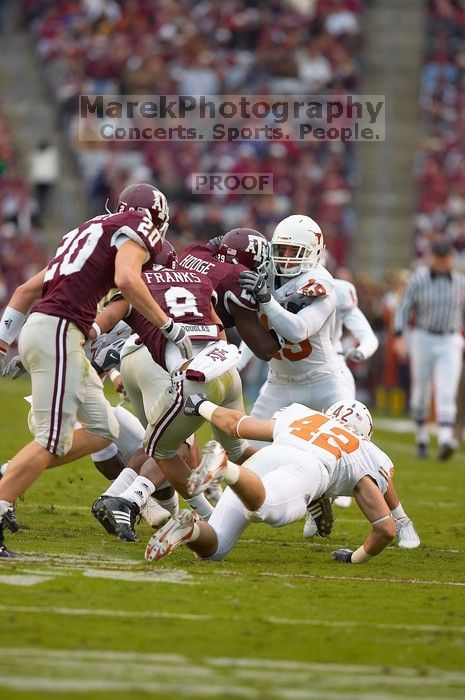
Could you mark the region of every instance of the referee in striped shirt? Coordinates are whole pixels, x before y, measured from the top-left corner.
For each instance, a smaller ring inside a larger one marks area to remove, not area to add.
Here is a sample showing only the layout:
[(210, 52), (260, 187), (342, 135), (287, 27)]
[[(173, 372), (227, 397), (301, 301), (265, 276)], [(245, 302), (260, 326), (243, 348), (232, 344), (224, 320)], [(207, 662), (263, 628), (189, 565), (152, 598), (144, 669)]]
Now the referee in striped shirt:
[[(429, 266), (418, 269), (411, 277), (396, 310), (394, 321), (394, 329), (396, 337), (394, 348), (400, 359), (405, 360), (410, 354), (411, 382), (410, 409), (416, 425), (417, 456), (421, 458), (427, 457), (429, 438), (427, 424), (432, 393), (434, 389), (435, 409), (438, 426), (438, 459), (447, 460), (457, 446), (453, 439), (453, 429), (456, 413), (456, 398), (462, 363), (463, 338), (461, 332), (464, 323), (465, 303), (465, 276), (453, 269), (453, 245), (449, 239), (443, 238), (433, 242)], [(405, 336), (413, 316), (414, 327), (409, 334), (408, 343)]]

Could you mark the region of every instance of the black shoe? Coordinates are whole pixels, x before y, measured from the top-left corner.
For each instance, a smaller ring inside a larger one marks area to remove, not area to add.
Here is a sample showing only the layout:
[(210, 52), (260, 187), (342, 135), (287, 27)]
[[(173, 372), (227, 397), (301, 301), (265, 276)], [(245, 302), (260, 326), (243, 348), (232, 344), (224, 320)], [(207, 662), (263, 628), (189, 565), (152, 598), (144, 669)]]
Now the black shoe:
[(322, 496), (309, 504), (307, 510), (315, 521), (317, 527), (318, 533), (321, 537), (328, 537), (332, 531), (334, 520), (332, 509), (331, 502), (327, 496)]
[(454, 453), (454, 449), (449, 443), (445, 443), (439, 446), (439, 447), (437, 459), (441, 461), (445, 461), (449, 459), (452, 455)]
[(102, 504), (110, 497), (106, 496), (101, 496), (93, 503), (91, 507), (91, 511), (94, 516), (98, 522), (102, 525), (107, 532), (111, 535), (117, 536), (116, 530), (113, 524), (107, 517), (106, 511), (102, 508)]
[(14, 504), (3, 516), (3, 522), (4, 526), (8, 528), (12, 533), (18, 532), (21, 528), (21, 527), (17, 519)]
[(417, 443), (416, 454), (417, 458), (424, 459), (428, 457), (428, 453), (427, 446), (425, 443)]
[(121, 539), (127, 541), (136, 541), (137, 539), (134, 529), (135, 523), (140, 510), (137, 505), (123, 498), (117, 497), (108, 497), (103, 499), (98, 508), (99, 515), (98, 519), (110, 533), (110, 527), (114, 533)]
[(0, 558), (16, 558), (21, 556), (17, 553), (12, 551), (7, 548), (4, 541), (4, 528), (3, 521), (0, 521)]

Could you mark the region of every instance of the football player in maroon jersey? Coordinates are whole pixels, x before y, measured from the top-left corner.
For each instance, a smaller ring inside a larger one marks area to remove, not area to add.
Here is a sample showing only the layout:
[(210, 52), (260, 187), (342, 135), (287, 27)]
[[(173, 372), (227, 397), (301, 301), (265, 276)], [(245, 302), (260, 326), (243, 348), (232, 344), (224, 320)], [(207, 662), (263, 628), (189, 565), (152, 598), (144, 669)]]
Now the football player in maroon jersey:
[[(187, 364), (176, 350), (168, 346), (162, 334), (139, 313), (130, 309), (128, 302), (117, 297), (99, 314), (94, 322), (103, 330), (107, 330), (122, 318), (138, 333), (140, 343), (124, 348), (121, 369), (124, 384), (128, 389), (130, 397), (134, 387), (142, 394), (143, 410), (148, 421), (145, 442), (146, 453), (156, 460), (165, 475), (178, 491), (201, 516), (208, 517), (212, 509), (202, 494), (193, 498), (187, 493), (185, 485), (191, 470), (178, 452), (182, 444), (204, 421), (200, 419), (195, 425), (182, 412), (182, 397), (198, 392), (201, 385), (211, 396), (218, 396), (223, 406), (243, 406), (241, 381), (237, 370), (231, 365), (210, 381), (195, 381), (189, 377)], [(211, 303), (216, 297), (209, 276), (179, 267), (174, 270), (165, 268), (143, 271), (142, 278), (153, 296), (165, 310), (182, 324), (192, 340), (195, 357), (207, 348), (209, 353), (214, 351), (213, 342), (225, 337), (220, 319)], [(135, 540), (133, 529), (136, 516), (156, 485), (151, 473), (152, 465), (148, 462), (134, 482), (117, 497), (96, 501), (93, 513), (105, 527), (124, 539)], [(224, 435), (218, 435), (228, 452), (240, 461), (248, 457), (248, 443), (238, 438), (231, 439)], [(159, 377), (160, 367), (167, 371), (168, 382)], [(215, 351), (223, 352), (223, 346)], [(135, 403), (141, 402), (136, 395)]]
[(258, 305), (250, 293), (239, 285), (238, 278), (241, 271), (250, 270), (264, 274), (269, 264), (269, 244), (265, 237), (257, 231), (249, 228), (237, 228), (207, 243), (194, 243), (185, 247), (179, 257), (179, 264), (183, 267), (208, 276), (218, 297), (215, 308), (226, 330), (234, 326), (242, 339), (259, 359), (269, 361), (281, 346), (280, 340), (273, 330), (269, 332), (261, 323), (257, 323)]
[[(11, 508), (11, 504), (35, 481), (45, 468), (57, 466), (103, 448), (111, 442), (119, 430), (116, 421), (104, 396), (101, 382), (86, 357), (82, 348), (92, 326), (98, 302), (116, 285), (128, 301), (160, 329), (162, 336), (173, 342), (183, 357), (191, 357), (192, 351), (191, 342), (184, 329), (163, 311), (149, 292), (140, 275), (143, 264), (154, 258), (160, 249), (167, 230), (169, 218), (168, 204), (163, 194), (151, 185), (139, 184), (127, 187), (119, 196), (116, 213), (95, 217), (65, 235), (49, 265), (15, 291), (0, 321), (0, 359), (2, 364), (9, 346), (21, 331), (19, 339), (19, 352), (22, 363), (31, 376), (34, 420), (36, 427), (34, 439), (11, 460), (7, 472), (0, 482), (0, 518)], [(11, 552), (3, 544), (3, 532), (0, 519), (0, 557), (9, 557)], [(81, 422), (83, 429), (73, 432), (76, 419)], [(32, 302), (40, 300), (26, 320)]]

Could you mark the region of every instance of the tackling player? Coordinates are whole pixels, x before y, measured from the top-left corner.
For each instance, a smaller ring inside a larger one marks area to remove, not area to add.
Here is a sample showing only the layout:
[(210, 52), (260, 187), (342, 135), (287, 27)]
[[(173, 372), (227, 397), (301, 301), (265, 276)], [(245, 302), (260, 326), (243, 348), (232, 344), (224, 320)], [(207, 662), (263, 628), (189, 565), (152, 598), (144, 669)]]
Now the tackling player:
[(188, 487), (191, 493), (200, 493), (212, 479), (223, 479), (231, 486), (225, 490), (208, 523), (198, 523), (190, 511), (181, 511), (178, 517), (169, 521), (148, 543), (145, 556), (149, 560), (158, 560), (184, 542), (203, 559), (220, 560), (227, 555), (250, 522), (265, 522), (276, 528), (302, 519), (310, 502), (327, 493), (334, 495), (353, 495), (360, 509), (372, 526), (371, 532), (356, 550), (340, 549), (333, 552), (333, 557), (341, 562), (362, 564), (380, 553), (395, 537), (395, 523), (383, 497), (393, 473), (393, 466), (390, 458), (370, 441), (373, 427), (369, 410), (359, 402), (338, 402), (324, 414), (297, 403), (276, 412), (271, 419), (263, 420), (217, 406), (202, 395), (188, 397), (184, 411), (190, 415), (202, 415), (227, 434), (273, 442), (255, 454), (241, 467), (229, 461), (223, 449), (215, 442), (209, 443), (204, 450), (202, 462), (190, 477)]

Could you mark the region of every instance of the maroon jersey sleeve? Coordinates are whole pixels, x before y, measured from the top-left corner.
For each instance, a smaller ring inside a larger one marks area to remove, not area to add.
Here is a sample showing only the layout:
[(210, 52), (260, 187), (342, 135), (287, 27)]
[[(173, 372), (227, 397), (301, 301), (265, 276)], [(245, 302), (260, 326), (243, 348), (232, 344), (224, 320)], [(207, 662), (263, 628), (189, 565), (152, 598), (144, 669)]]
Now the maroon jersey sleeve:
[(238, 280), (239, 273), (246, 269), (243, 265), (219, 261), (214, 256), (214, 252), (208, 244), (196, 243), (188, 246), (183, 250), (180, 259), (180, 264), (184, 267), (208, 276), (212, 283), (217, 296), (216, 310), (225, 328), (230, 328), (234, 326), (234, 320), (231, 313), (231, 303), (253, 311), (258, 311), (258, 305), (250, 293), (240, 287)]
[(126, 239), (134, 240), (146, 250), (149, 259), (155, 258), (163, 244), (151, 235), (148, 224), (151, 223), (142, 212), (123, 212), (118, 214), (99, 216), (84, 223), (64, 236), (53, 258), (47, 266), (42, 293), (42, 299), (33, 310), (35, 311), (64, 318), (76, 324), (87, 336), (96, 313), (98, 302), (114, 287), (115, 261), (118, 248)]

